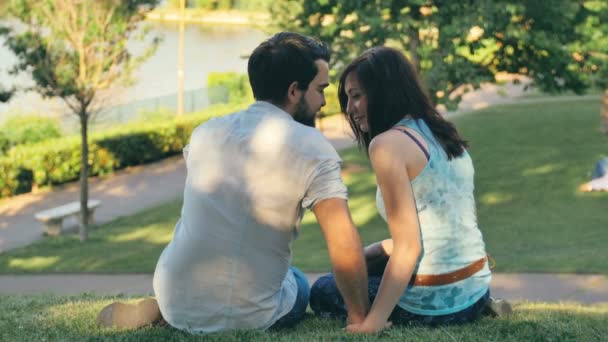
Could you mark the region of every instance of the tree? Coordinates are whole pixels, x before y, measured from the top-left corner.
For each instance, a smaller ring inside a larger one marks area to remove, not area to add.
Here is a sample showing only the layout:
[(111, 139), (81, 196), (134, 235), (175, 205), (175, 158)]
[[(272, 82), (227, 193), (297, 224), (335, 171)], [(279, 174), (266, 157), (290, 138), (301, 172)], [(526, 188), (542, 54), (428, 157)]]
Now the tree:
[(493, 55), (496, 45), (484, 28), (484, 15), (488, 8), (481, 5), (482, 1), (467, 0), (463, 1), (391, 0), (381, 2), (358, 0), (348, 1), (330, 0), (308, 1), (275, 2), (271, 7), (275, 27), (301, 32), (313, 36), (330, 43), (333, 69), (339, 72), (349, 61), (369, 47), (380, 45), (388, 45), (402, 50), (420, 71), (435, 103), (454, 107), (460, 99), (459, 95), (448, 96), (464, 85), (472, 85), (476, 87), (482, 82), (494, 80), (493, 76), (497, 72)]
[[(498, 68), (506, 71), (526, 74), (534, 80), (534, 84), (546, 92), (555, 93), (571, 90), (580, 95), (591, 87), (602, 90), (600, 119), (602, 132), (608, 135), (608, 2), (599, 0), (584, 1), (576, 0), (563, 0), (541, 1), (528, 0), (514, 1), (502, 1), (498, 0), (496, 4), (497, 9), (489, 22), (504, 29), (508, 34), (496, 37), (497, 41), (504, 46), (498, 55), (500, 62)], [(513, 15), (508, 16), (500, 15), (510, 8)], [(505, 18), (511, 18), (509, 23)]]
[(460, 1), (438, 0), (394, 0), (376, 1), (354, 0), (350, 1), (328, 0), (303, 1), (274, 2), (271, 9), (274, 26), (315, 36), (330, 43), (333, 55), (332, 66), (337, 72), (350, 60), (371, 46), (386, 45), (401, 49), (420, 71), (435, 103), (454, 107), (460, 100), (462, 92), (457, 91), (467, 85), (478, 86), (482, 82), (493, 82), (495, 73), (504, 71), (529, 76), (535, 85), (547, 92), (554, 93), (571, 90), (581, 94), (592, 84), (600, 85), (608, 80), (604, 73), (608, 51), (606, 9), (608, 5), (605, 1), (555, 0), (547, 1), (525, 0), (470, 0)]
[(144, 18), (144, 14), (157, 4), (157, 0), (131, 0), (127, 1), (113, 0), (98, 1), (70, 0), (14, 0), (10, 3), (9, 14), (21, 23), (12, 28), (4, 28), (3, 32), (7, 38), (7, 45), (17, 57), (18, 63), (14, 67), (13, 72), (30, 72), (35, 85), (31, 88), (43, 96), (60, 98), (79, 119), (81, 140), (80, 205), (80, 222), (79, 233), (81, 242), (88, 238), (87, 226), (89, 217), (87, 208), (88, 196), (88, 124), (90, 116), (95, 112), (95, 103), (99, 98), (100, 92), (115, 84), (129, 81), (133, 70), (154, 52), (158, 43), (158, 39), (154, 39), (143, 54), (135, 57), (130, 54), (127, 48), (127, 41), (134, 39), (144, 39), (148, 30), (142, 30), (139, 24)]
[(599, 0), (594, 1), (582, 1), (575, 31), (579, 37), (569, 45), (569, 49), (574, 59), (580, 62), (582, 74), (586, 77), (585, 81), (591, 86), (601, 91), (600, 131), (605, 134), (608, 134), (608, 2)]

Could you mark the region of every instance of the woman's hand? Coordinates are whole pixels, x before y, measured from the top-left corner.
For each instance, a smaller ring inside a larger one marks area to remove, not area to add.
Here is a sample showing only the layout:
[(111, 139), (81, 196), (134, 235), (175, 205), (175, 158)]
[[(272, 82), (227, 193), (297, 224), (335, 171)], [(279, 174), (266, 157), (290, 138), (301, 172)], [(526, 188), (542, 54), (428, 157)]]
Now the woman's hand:
[(367, 324), (366, 325), (365, 322), (358, 324), (351, 324), (346, 327), (346, 331), (350, 333), (361, 334), (372, 334), (377, 333), (392, 326), (392, 322), (385, 322), (384, 325), (375, 326)]

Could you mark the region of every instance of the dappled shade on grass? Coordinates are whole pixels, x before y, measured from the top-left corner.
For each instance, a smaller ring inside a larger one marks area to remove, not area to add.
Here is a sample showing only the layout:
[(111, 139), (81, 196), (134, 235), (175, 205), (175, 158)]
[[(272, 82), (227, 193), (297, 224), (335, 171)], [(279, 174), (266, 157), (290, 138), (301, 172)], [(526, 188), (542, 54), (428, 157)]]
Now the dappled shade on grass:
[[(97, 328), (95, 320), (98, 312), (106, 305), (116, 300), (130, 300), (136, 298), (118, 297), (99, 297), (86, 294), (72, 297), (46, 296), (0, 296), (0, 341), (84, 340), (106, 338), (114, 340), (164, 341), (169, 340), (200, 340), (201, 336), (196, 336), (168, 327), (149, 327), (134, 331)], [(435, 328), (415, 327), (396, 327), (381, 333), (381, 337), (392, 340), (447, 341), (484, 341), (577, 340), (584, 341), (599, 340), (608, 334), (608, 304), (592, 306), (568, 304), (522, 303), (515, 305), (513, 317), (496, 319), (484, 318), (475, 323), (467, 325)], [(319, 319), (308, 313), (305, 321), (294, 329), (276, 332), (240, 331), (205, 335), (204, 340), (233, 341), (251, 340), (260, 341), (290, 341), (347, 340), (369, 340), (371, 337), (347, 335), (343, 330), (343, 323), (336, 320)]]
[[(471, 142), (470, 152), (476, 171), (475, 183), (479, 225), (487, 245), (487, 251), (496, 259), (498, 272), (571, 272), (608, 274), (607, 252), (605, 246), (608, 236), (607, 221), (608, 193), (581, 194), (576, 191), (578, 184), (588, 180), (595, 161), (608, 154), (608, 139), (597, 132), (597, 113), (600, 105), (596, 99), (583, 101), (497, 106), (454, 119), (461, 133)], [(179, 217), (181, 202), (175, 201), (129, 217), (122, 218), (91, 231), (90, 240), (83, 244), (73, 235), (44, 240), (27, 247), (0, 255), (0, 273), (39, 272), (84, 272), (151, 273), (162, 250), (171, 238), (174, 226)], [(344, 178), (349, 190), (349, 207), (365, 244), (389, 237), (387, 226), (377, 213), (375, 205), (375, 179), (364, 153), (354, 148), (341, 152), (345, 171)], [(294, 265), (306, 271), (328, 272), (330, 268), (325, 242), (313, 215), (309, 211), (304, 218), (299, 238), (294, 244)]]

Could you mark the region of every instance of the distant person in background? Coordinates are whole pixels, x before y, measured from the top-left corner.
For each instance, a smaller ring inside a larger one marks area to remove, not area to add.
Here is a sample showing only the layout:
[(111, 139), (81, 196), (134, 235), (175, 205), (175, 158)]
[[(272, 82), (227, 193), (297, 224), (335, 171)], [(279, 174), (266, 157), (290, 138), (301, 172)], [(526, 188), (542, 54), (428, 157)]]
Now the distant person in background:
[(582, 192), (601, 191), (608, 191), (608, 156), (599, 160), (596, 164), (596, 166), (592, 176), (592, 180), (588, 182), (584, 183), (579, 186), (579, 190)]

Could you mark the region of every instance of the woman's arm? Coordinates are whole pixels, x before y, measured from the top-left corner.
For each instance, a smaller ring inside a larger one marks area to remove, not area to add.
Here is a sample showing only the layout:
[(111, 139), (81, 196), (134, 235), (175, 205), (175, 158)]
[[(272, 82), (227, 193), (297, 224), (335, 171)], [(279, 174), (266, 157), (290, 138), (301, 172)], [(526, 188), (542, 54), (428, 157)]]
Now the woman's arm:
[(386, 240), (379, 241), (369, 245), (364, 248), (364, 254), (366, 262), (367, 267), (368, 275), (380, 276), (383, 274), (390, 256), (392, 253), (392, 239), (384, 239)]
[(404, 139), (399, 133), (389, 131), (375, 138), (370, 145), (370, 158), (384, 201), (389, 229), (392, 239), (392, 252), (388, 262), (375, 300), (363, 323), (356, 325), (351, 325), (346, 329), (351, 332), (372, 333), (382, 330), (387, 324), (387, 320), (406, 288), (411, 278), (421, 252), (421, 245), (420, 230), (415, 202), (407, 169), (408, 155), (408, 149), (404, 150)]

